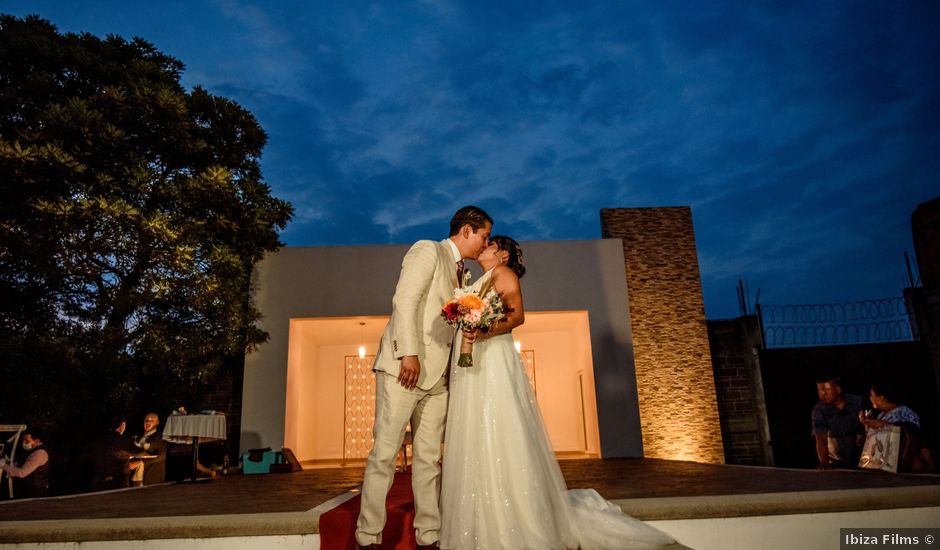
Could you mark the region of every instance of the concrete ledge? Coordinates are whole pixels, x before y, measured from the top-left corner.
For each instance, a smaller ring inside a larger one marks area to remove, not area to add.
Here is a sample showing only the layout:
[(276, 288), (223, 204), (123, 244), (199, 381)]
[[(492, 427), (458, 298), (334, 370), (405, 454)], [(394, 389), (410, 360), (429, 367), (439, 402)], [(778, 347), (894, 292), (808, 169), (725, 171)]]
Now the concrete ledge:
[(0, 522), (0, 543), (41, 543), (198, 538), (317, 534), (320, 512), (300, 512), (193, 516), (98, 519), (42, 520), (30, 521)]
[(849, 489), (834, 491), (811, 491), (749, 494), (659, 498), (627, 499), (613, 500), (625, 513), (644, 521), (662, 520), (719, 518), (805, 514), (907, 508), (940, 507), (940, 485), (862, 489)]
[[(17, 521), (0, 522), (0, 543), (43, 543), (233, 537), (279, 535), (310, 535), (319, 533), (319, 515), (331, 506), (319, 506), (311, 511), (298, 512), (162, 517)], [(684, 497), (629, 499), (614, 500), (626, 514), (645, 521), (662, 520), (682, 520), (807, 514), (911, 508), (940, 507), (940, 486), (913, 486), (869, 489)]]

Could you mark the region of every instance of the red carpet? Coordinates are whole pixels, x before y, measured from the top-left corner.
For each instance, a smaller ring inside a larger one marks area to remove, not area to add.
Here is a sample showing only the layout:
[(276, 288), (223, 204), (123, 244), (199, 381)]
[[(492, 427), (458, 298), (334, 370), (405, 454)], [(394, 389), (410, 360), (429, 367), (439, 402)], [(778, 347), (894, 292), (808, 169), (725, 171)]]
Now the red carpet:
[[(382, 536), (382, 549), (387, 550), (413, 550), (416, 545), (413, 523), (414, 517), (414, 506), (410, 472), (396, 473), (386, 501), (387, 519)], [(321, 515), (319, 521), (319, 531), (322, 550), (355, 550), (354, 534), (360, 509), (361, 496), (357, 495), (341, 505)]]

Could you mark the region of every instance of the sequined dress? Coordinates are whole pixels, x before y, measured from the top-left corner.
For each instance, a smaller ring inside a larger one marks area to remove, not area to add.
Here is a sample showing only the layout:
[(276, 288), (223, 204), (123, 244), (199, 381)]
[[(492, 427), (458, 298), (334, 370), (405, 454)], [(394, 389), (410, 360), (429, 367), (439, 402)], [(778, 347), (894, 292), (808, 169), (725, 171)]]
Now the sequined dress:
[[(510, 333), (480, 340), (474, 346), (472, 368), (452, 366), (443, 465), (441, 504), (442, 516), (441, 549), (480, 549), (619, 549), (660, 547), (674, 542), (667, 535), (626, 515), (591, 489), (568, 491), (549, 440), (541, 414)], [(478, 288), (492, 272), (488, 272), (473, 285)]]

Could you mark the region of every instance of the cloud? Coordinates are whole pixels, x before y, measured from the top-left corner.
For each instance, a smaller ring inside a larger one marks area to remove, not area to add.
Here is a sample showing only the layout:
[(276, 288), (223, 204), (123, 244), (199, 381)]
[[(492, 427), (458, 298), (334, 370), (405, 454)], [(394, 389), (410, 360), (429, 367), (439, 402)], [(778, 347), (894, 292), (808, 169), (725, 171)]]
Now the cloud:
[(454, 209), (475, 202), (495, 216), (496, 230), (524, 240), (598, 238), (600, 207), (692, 205), (708, 316), (736, 315), (735, 282), (743, 275), (768, 298), (783, 303), (878, 297), (899, 292), (896, 260), (910, 245), (909, 215), (917, 203), (936, 196), (940, 108), (940, 42), (935, 39), (940, 10), (936, 2), (842, 4), (810, 2), (599, 2), (586, 5), (554, 1), (517, 4), (432, 0), (409, 5), (381, 3), (255, 3), (242, 0), (219, 0), (204, 4), (169, 3), (133, 19), (99, 5), (81, 13), (41, 0), (33, 10), (71, 27), (146, 36), (188, 64), (185, 81), (237, 100), (256, 115), (270, 137), (262, 162), (265, 176), (277, 194), (294, 202), (297, 214), (282, 236), (289, 245), (315, 245), (399, 242), (442, 237)]

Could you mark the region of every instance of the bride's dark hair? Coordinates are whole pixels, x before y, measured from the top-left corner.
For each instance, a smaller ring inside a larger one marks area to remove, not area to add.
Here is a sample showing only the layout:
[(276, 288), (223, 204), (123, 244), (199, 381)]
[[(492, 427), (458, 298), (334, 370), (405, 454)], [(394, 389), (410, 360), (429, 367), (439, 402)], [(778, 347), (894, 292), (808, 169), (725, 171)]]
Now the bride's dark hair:
[(506, 251), (508, 254), (506, 265), (521, 279), (527, 270), (523, 264), (523, 252), (519, 243), (510, 237), (501, 235), (491, 236), (491, 242), (495, 243), (500, 251)]

